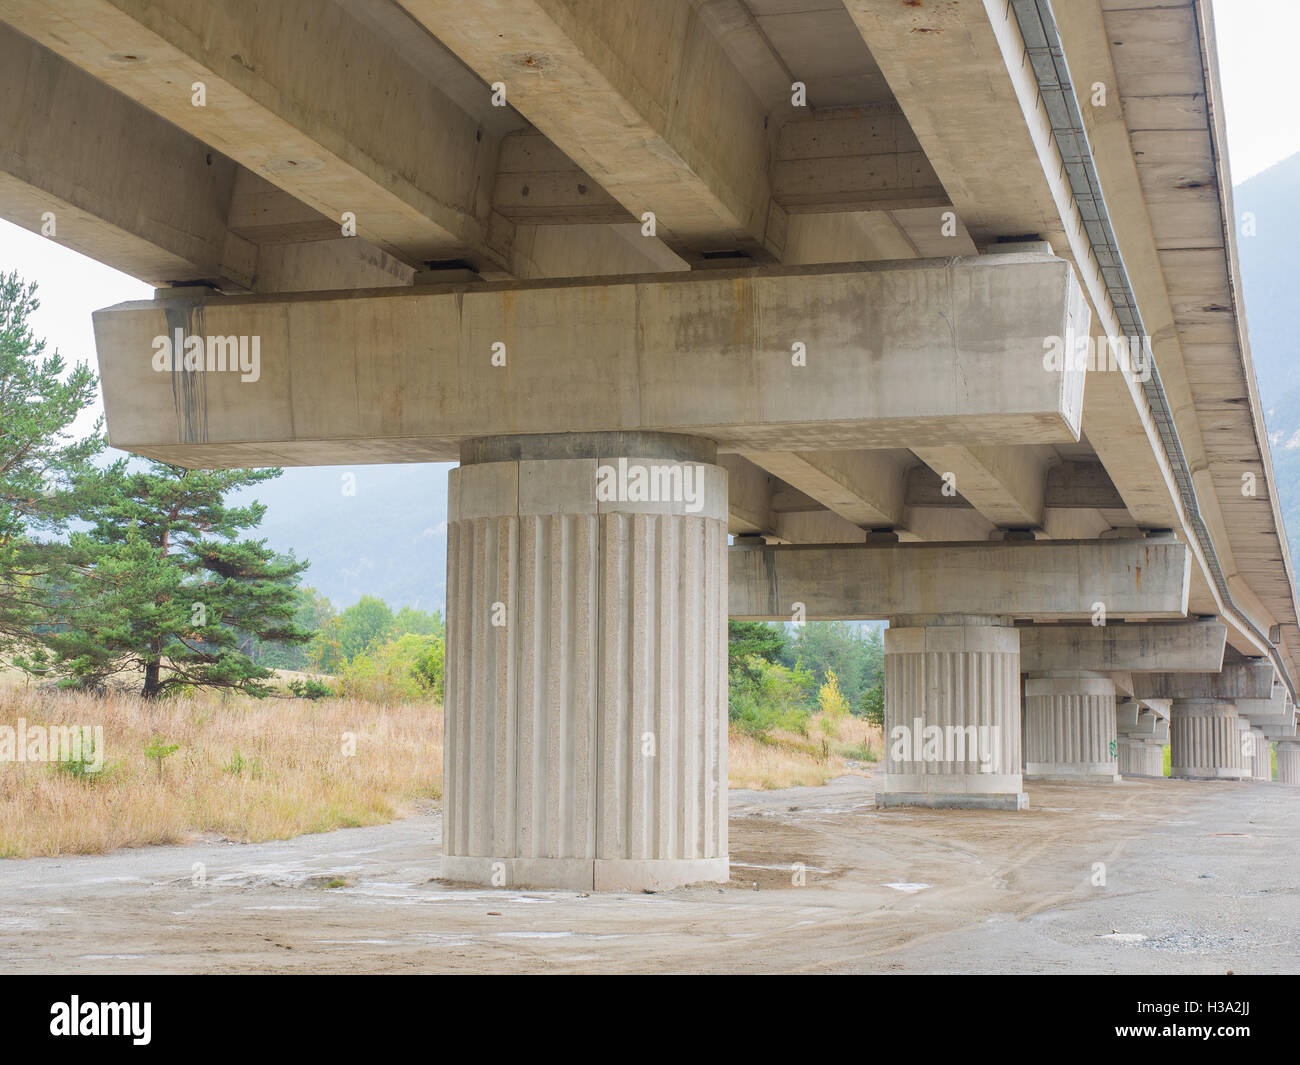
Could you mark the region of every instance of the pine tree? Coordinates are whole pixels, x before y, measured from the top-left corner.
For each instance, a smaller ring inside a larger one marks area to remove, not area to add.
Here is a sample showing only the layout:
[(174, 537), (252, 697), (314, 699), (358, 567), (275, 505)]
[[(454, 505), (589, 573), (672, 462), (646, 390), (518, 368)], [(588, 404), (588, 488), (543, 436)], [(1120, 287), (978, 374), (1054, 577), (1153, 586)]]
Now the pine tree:
[(144, 671), (142, 694), (150, 699), (187, 686), (229, 688), (260, 697), (271, 691), (263, 682), (273, 671), (255, 663), (245, 650), (255, 641), (301, 644), (311, 637), (295, 624), (297, 578), (308, 564), (272, 552), (263, 541), (238, 538), (240, 533), (258, 526), (266, 509), (259, 503), (234, 508), (223, 501), (228, 492), (280, 476), (280, 469), (204, 471), (150, 461), (146, 470), (132, 468), (125, 460), (81, 480), (90, 530), (71, 538), (85, 569), (74, 579), (64, 617), (66, 628), (47, 637), (64, 673), (80, 684), (101, 684), (114, 675), (137, 669)]
[[(34, 283), (25, 285), (16, 273), (0, 275), (0, 659), (15, 651), (31, 653), (34, 635), (48, 620), (49, 599), (69, 562), (67, 545), (58, 539), (41, 542), (38, 537), (60, 532), (79, 505), (71, 482), (104, 447), (99, 424), (78, 441), (71, 429), (78, 416), (96, 401), (96, 377), (87, 365), (79, 364), (69, 370), (59, 353), (45, 354), (45, 342), (34, 337), (28, 319), (39, 307)], [(31, 664), (22, 654), (14, 660), (20, 665)]]

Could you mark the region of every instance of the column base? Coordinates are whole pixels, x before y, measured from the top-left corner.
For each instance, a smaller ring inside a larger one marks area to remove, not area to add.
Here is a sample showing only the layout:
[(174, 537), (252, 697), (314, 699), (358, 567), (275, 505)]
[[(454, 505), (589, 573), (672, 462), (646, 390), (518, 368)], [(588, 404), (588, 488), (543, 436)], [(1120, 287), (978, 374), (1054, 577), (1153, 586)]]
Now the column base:
[(699, 883), (727, 883), (729, 879), (729, 858), (647, 860), (631, 859), (507, 858), (468, 856), (443, 856), (439, 880), (510, 889), (568, 890), (614, 892), (658, 892)]
[(1087, 763), (1043, 763), (1031, 762), (1026, 764), (1024, 780), (1048, 783), (1119, 783), (1122, 779), (1121, 775), (1115, 771), (1115, 762)]
[(919, 807), (937, 809), (968, 809), (1020, 811), (1029, 809), (1029, 796), (1023, 792), (999, 793), (886, 792), (880, 792), (875, 795), (876, 808), (881, 809), (908, 807)]
[(1170, 778), (1197, 781), (1209, 781), (1220, 780), (1239, 781), (1244, 777), (1241, 768), (1222, 767), (1217, 769), (1213, 767), (1183, 767), (1171, 766)]

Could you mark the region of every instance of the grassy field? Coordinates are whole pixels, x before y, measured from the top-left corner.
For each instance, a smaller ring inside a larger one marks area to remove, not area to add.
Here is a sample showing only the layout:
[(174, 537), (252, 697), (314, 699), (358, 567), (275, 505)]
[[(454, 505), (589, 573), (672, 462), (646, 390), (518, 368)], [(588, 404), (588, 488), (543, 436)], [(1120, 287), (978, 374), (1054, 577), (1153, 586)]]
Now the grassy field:
[[(100, 853), (124, 846), (176, 843), (204, 834), (252, 842), (388, 821), (409, 811), (418, 800), (439, 798), (442, 772), (442, 709), (429, 703), (387, 705), (350, 700), (255, 699), (207, 694), (150, 702), (131, 695), (98, 696), (27, 689), (0, 684), (0, 726), (86, 725), (103, 727), (104, 766), (99, 772), (79, 775), (60, 763), (0, 761), (0, 857)], [(729, 786), (763, 788), (821, 784), (852, 769), (849, 763), (880, 755), (880, 733), (854, 717), (826, 727), (815, 717), (808, 736), (777, 732), (761, 739), (733, 733), (729, 748)]]
[[(121, 846), (179, 842), (201, 832), (238, 840), (257, 841), (387, 821), (404, 813), (420, 798), (437, 798), (441, 781), (442, 716), (437, 708), (425, 705), (383, 706), (346, 700), (248, 699), (206, 695), (151, 703), (134, 696), (97, 697), (83, 694), (29, 693), (14, 687), (0, 690), (0, 725), (60, 724), (102, 726), (106, 756), (103, 770), (79, 777), (58, 764), (0, 762), (0, 857), (104, 852)], [(159, 760), (147, 757), (145, 751), (156, 739), (176, 750)]]

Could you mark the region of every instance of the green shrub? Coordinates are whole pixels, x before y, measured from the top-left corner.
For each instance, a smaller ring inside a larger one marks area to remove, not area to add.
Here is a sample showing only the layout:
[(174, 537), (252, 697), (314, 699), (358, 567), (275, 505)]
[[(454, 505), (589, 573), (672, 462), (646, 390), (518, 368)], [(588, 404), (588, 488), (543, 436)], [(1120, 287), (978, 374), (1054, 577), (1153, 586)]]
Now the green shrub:
[(741, 731), (760, 739), (776, 728), (807, 736), (811, 714), (811, 702), (815, 688), (814, 675), (797, 664), (790, 668), (752, 654), (744, 663), (736, 663), (729, 673), (729, 718)]
[(884, 725), (884, 696), (882, 683), (878, 682), (873, 686), (868, 688), (864, 694), (862, 703), (864, 716), (870, 724), (883, 729)]
[(329, 684), (309, 678), (291, 680), (288, 684), (288, 689), (294, 696), (311, 700), (317, 700), (333, 696), (336, 692)]
[(344, 669), (340, 678), (339, 691), (343, 696), (378, 702), (410, 702), (432, 697), (442, 699), (443, 637), (407, 634), (357, 654)]

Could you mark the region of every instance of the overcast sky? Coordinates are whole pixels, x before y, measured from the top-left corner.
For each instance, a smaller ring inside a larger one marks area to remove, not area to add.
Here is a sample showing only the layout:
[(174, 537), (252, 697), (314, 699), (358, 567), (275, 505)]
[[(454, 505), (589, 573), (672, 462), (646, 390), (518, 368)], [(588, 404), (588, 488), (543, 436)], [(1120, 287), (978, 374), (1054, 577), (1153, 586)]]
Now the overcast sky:
[[(1231, 170), (1235, 184), (1300, 151), (1300, 122), (1295, 119), (1295, 102), (1300, 99), (1300, 64), (1296, 57), (1296, 43), (1300, 38), (1300, 0), (1214, 0), (1221, 74), (1224, 92)], [(25, 279), (38, 281), (42, 306), (32, 322), (35, 330), (72, 361), (95, 361), (90, 312), (126, 300), (151, 299), (151, 287), (0, 219), (0, 273), (17, 268)]]

